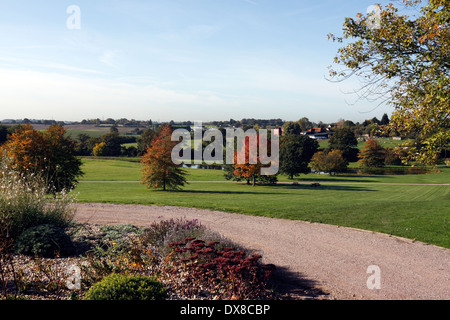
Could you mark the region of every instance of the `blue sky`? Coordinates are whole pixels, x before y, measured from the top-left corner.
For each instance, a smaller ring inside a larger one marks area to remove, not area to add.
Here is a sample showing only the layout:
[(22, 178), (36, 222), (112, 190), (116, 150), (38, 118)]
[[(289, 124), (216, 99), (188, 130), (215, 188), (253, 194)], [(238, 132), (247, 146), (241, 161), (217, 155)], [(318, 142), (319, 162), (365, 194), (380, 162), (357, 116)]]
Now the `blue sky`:
[[(389, 107), (363, 101), (352, 104), (357, 97), (344, 93), (358, 87), (357, 79), (337, 84), (328, 82), (325, 78), (339, 46), (327, 40), (328, 32), (340, 35), (345, 16), (354, 17), (359, 12), (365, 13), (370, 5), (382, 1), (348, 0), (287, 1), (283, 0), (120, 0), (22, 1), (0, 0), (0, 119), (13, 118), (76, 120), (95, 118), (121, 118), (163, 121), (201, 121), (252, 118), (295, 120), (305, 116), (312, 121), (332, 122), (342, 118), (357, 122), (393, 112)], [(66, 22), (72, 15), (66, 11), (71, 4), (80, 8), (80, 29), (69, 29)]]

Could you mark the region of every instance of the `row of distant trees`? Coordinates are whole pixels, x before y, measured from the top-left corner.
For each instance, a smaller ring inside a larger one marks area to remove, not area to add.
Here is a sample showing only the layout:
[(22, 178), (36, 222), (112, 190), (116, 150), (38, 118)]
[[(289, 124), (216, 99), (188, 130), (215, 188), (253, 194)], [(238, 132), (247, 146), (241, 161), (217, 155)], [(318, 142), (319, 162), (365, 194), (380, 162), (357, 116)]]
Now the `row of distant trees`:
[[(102, 119), (98, 118), (92, 119), (84, 119), (81, 121), (74, 121), (68, 122), (45, 119), (31, 119), (25, 118), (20, 120), (16, 119), (5, 120), (2, 122), (9, 124), (31, 124), (54, 125), (58, 124), (63, 126), (67, 124), (75, 125), (79, 124), (83, 125), (106, 126), (122, 126), (127, 127), (154, 128), (164, 123), (158, 123), (151, 120), (139, 120), (123, 118), (117, 119), (110, 118)], [(282, 127), (287, 121), (283, 120), (279, 118), (275, 119), (266, 119), (244, 118), (240, 120), (231, 119), (226, 121), (212, 121), (203, 123), (206, 125), (211, 125), (217, 127), (237, 127), (252, 128), (256, 126), (259, 128), (267, 128)], [(330, 126), (339, 126), (343, 124), (347, 126), (366, 127), (374, 124), (381, 125), (387, 125), (389, 122), (388, 114), (384, 114), (380, 121), (375, 117), (364, 121), (360, 123), (341, 119), (336, 123), (312, 122), (307, 117), (303, 117), (296, 121), (299, 124), (302, 131), (306, 131), (314, 127), (319, 127), (324, 128)], [(195, 124), (191, 121), (184, 121), (176, 122), (172, 120), (167, 123), (173, 126), (192, 126)]]
[[(287, 121), (282, 124), (283, 132), (294, 133), (306, 132), (313, 128), (319, 128), (326, 131), (333, 132), (337, 129), (345, 127), (349, 128), (354, 132), (356, 136), (361, 136), (365, 135), (377, 137), (385, 137), (400, 136), (399, 132), (389, 127), (390, 120), (387, 114), (385, 113), (380, 120), (376, 117), (359, 122), (355, 122), (348, 120), (341, 119), (335, 123), (327, 124), (322, 122), (316, 123), (311, 122), (308, 118), (304, 117), (296, 121)], [(407, 138), (413, 138), (418, 135), (418, 131), (413, 131), (407, 134)]]
[(78, 156), (104, 156), (111, 157), (124, 156), (135, 157), (143, 153), (143, 148), (139, 149), (133, 146), (125, 147), (124, 144), (130, 143), (134, 143), (137, 141), (136, 137), (121, 135), (116, 131), (112, 131), (99, 137), (91, 137), (86, 134), (79, 134), (75, 143), (75, 154)]
[[(2, 154), (2, 161), (8, 161), (12, 167), (25, 175), (32, 173), (42, 175), (48, 184), (49, 192), (58, 192), (64, 189), (70, 189), (74, 187), (77, 179), (82, 173), (80, 160), (77, 156), (80, 152), (80, 145), (91, 145), (95, 156), (113, 156), (121, 152), (121, 145), (124, 141), (117, 131), (113, 129), (108, 133), (98, 138), (78, 137), (78, 141), (73, 140), (67, 133), (65, 128), (60, 125), (52, 125), (42, 132), (33, 129), (30, 124), (13, 127), (0, 126), (0, 142)], [(357, 147), (357, 140), (354, 132), (350, 127), (344, 126), (335, 130), (333, 136), (329, 139), (328, 147), (320, 150), (318, 141), (296, 132), (287, 132), (281, 137), (280, 150), (280, 173), (288, 175), (291, 179), (298, 175), (310, 173), (312, 169), (332, 173), (345, 172), (350, 161), (358, 161), (359, 166), (363, 168), (381, 167), (387, 164), (401, 164), (401, 155), (394, 149), (384, 149), (373, 139), (368, 140), (360, 152)], [(166, 123), (154, 131), (150, 128), (143, 132), (139, 139), (138, 146), (142, 155), (141, 161), (144, 166), (143, 182), (150, 187), (168, 189), (175, 189), (182, 185), (186, 182), (184, 170), (178, 165), (173, 164), (171, 157), (171, 152), (176, 142), (170, 140), (173, 127)], [(230, 179), (245, 180), (253, 185), (257, 182), (266, 183), (274, 183), (278, 180), (276, 176), (260, 176), (262, 165), (259, 161), (255, 164), (245, 163), (226, 166), (226, 177)], [(248, 149), (240, 150), (235, 149), (235, 155), (244, 151), (248, 159)]]
[(280, 172), (287, 175), (291, 178), (300, 174), (307, 174), (313, 170), (321, 172), (334, 173), (346, 172), (350, 162), (358, 162), (358, 167), (365, 168), (382, 167), (386, 164), (391, 165), (402, 165), (403, 149), (384, 148), (374, 139), (367, 140), (362, 150), (357, 149), (358, 142), (355, 133), (350, 127), (344, 126), (335, 130), (332, 136), (328, 141), (328, 147), (320, 149), (317, 140), (311, 139), (305, 135), (298, 134), (290, 132), (282, 137), (280, 148)]
[[(356, 147), (358, 142), (353, 131), (347, 127), (337, 128), (329, 143), (329, 147), (320, 150), (318, 141), (305, 135), (294, 133), (287, 133), (281, 137), (279, 165), (279, 173), (285, 174), (291, 179), (301, 174), (308, 174), (312, 169), (332, 173), (346, 172), (350, 161), (358, 161), (358, 166), (362, 168), (375, 168), (382, 167), (386, 164), (401, 164), (400, 155), (381, 147), (375, 139), (368, 139), (361, 151)], [(152, 143), (148, 145), (141, 161), (145, 168), (142, 181), (150, 188), (177, 189), (186, 183), (185, 170), (178, 165), (173, 164), (171, 158), (171, 151), (177, 142), (171, 141), (171, 133), (173, 129), (170, 125), (165, 125), (160, 132), (154, 134)], [(260, 162), (259, 154), (253, 155), (256, 163), (250, 162), (249, 145), (248, 140), (243, 146), (241, 150), (235, 149), (235, 161), (239, 154), (245, 155), (246, 162), (225, 165), (225, 177), (229, 180), (246, 181), (250, 184), (263, 183), (277, 183), (277, 175), (269, 176), (261, 175), (261, 168), (265, 166)], [(256, 137), (255, 141), (260, 140)]]
[[(94, 119), (86, 119), (82, 120), (79, 124), (86, 125), (114, 125), (132, 127), (151, 127), (153, 124), (152, 120), (143, 121), (139, 120), (123, 118), (118, 119), (108, 118), (104, 120), (102, 120), (98, 118)], [(78, 124), (78, 122), (74, 122), (76, 123)]]
[[(109, 132), (99, 137), (92, 137), (86, 134), (79, 134), (76, 138), (75, 155), (80, 156), (102, 156), (113, 157), (122, 156), (135, 157), (143, 155), (147, 145), (150, 145), (154, 135), (158, 131), (161, 126), (153, 125), (150, 120), (144, 124), (152, 126), (145, 129), (137, 131), (140, 135), (137, 138), (136, 135), (120, 135), (118, 129), (118, 125), (135, 124), (143, 125), (143, 122), (135, 122), (125, 119), (114, 120), (109, 118), (105, 120), (94, 119), (90, 120), (83, 120), (82, 123), (95, 124), (104, 124), (111, 125)], [(247, 123), (243, 129), (259, 128), (258, 124), (271, 126), (275, 124), (283, 123), (283, 132), (299, 134), (300, 132), (308, 130), (317, 124), (311, 122), (305, 117), (296, 122), (289, 121), (287, 122), (279, 121), (279, 119), (265, 121), (252, 119), (243, 119), (240, 123), (229, 120), (228, 124), (233, 123), (236, 125), (243, 123)], [(353, 132), (357, 133), (356, 126), (352, 121), (339, 121), (333, 128), (349, 127)], [(176, 124), (173, 122), (168, 124), (174, 128), (181, 126), (189, 127), (193, 124), (189, 121)], [(383, 123), (374, 118), (374, 119), (363, 122), (368, 125)], [(4, 133), (2, 139), (2, 132), (0, 129), (0, 142), (6, 140), (6, 133)], [(124, 146), (124, 144), (130, 144), (136, 142), (136, 146)], [(227, 122), (215, 123), (218, 125), (225, 125)], [(351, 150), (345, 150), (346, 157)], [(222, 127), (218, 128), (223, 132), (226, 130)], [(386, 114), (382, 119), (388, 119)], [(355, 155), (350, 159), (355, 159)]]

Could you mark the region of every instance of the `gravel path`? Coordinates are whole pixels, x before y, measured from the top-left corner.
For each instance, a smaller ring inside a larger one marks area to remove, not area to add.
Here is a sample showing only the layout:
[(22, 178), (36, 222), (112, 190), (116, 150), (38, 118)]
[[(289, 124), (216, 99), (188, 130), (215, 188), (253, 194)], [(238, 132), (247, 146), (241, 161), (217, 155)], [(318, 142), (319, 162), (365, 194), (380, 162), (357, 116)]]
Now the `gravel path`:
[[(282, 274), (288, 289), (299, 299), (347, 299), (450, 300), (450, 250), (435, 246), (383, 234), (348, 228), (320, 224), (253, 216), (190, 208), (162, 206), (100, 204), (93, 203), (77, 204), (76, 221), (103, 224), (130, 224), (145, 226), (156, 220), (175, 218), (198, 219), (204, 225), (220, 233), (224, 236), (246, 247), (260, 251), (263, 256), (263, 262), (275, 264)], [(380, 288), (368, 289), (368, 284), (379, 284)], [(374, 271), (368, 273), (369, 266), (376, 266)], [(371, 281), (379, 274), (379, 282)]]

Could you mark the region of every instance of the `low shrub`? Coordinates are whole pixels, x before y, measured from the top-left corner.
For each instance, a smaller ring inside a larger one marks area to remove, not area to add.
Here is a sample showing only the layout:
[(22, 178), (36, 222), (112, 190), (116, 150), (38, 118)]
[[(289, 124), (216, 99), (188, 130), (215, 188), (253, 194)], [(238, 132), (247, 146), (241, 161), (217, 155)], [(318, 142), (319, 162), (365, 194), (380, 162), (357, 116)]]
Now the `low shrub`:
[(84, 298), (86, 300), (163, 300), (167, 298), (167, 291), (163, 284), (158, 281), (155, 277), (136, 275), (129, 275), (111, 274), (93, 285), (87, 292)]
[(190, 285), (191, 290), (194, 291), (198, 288), (208, 289), (215, 294), (217, 298), (224, 299), (256, 299), (264, 297), (268, 282), (274, 270), (274, 265), (264, 265), (260, 263), (261, 256), (257, 254), (247, 255), (244, 250), (239, 250), (233, 247), (221, 247), (219, 241), (213, 241), (206, 243), (205, 241), (193, 238), (188, 238), (181, 242), (175, 242), (170, 244), (172, 250), (172, 267), (168, 271), (171, 273), (182, 275)]
[(167, 256), (171, 250), (171, 243), (183, 242), (187, 238), (194, 238), (199, 239), (205, 242), (218, 241), (217, 248), (219, 250), (224, 247), (233, 247), (241, 249), (237, 244), (204, 226), (196, 219), (190, 220), (180, 218), (176, 219), (164, 220), (152, 223), (150, 226), (145, 229), (141, 236), (143, 243), (153, 246), (163, 256)]
[(137, 227), (133, 225), (129, 224), (121, 224), (117, 225), (106, 225), (100, 226), (100, 231), (104, 232), (103, 239), (104, 244), (108, 244), (115, 243), (116, 251), (120, 249), (126, 249), (129, 245), (129, 237), (136, 234), (136, 235), (141, 233), (141, 230)]
[(120, 240), (127, 236), (128, 234), (133, 233), (140, 233), (139, 228), (133, 225), (129, 224), (121, 224), (117, 225), (104, 225), (100, 226), (100, 231), (104, 232), (104, 239), (110, 241), (115, 241)]
[[(102, 234), (102, 239), (93, 244), (91, 248), (85, 252), (86, 265), (81, 268), (85, 274), (83, 280), (89, 285), (112, 273), (122, 274), (135, 273), (146, 274), (148, 273), (153, 274), (157, 273), (158, 266), (160, 262), (160, 256), (154, 251), (152, 246), (142, 241), (142, 229), (131, 225), (118, 225), (105, 228), (104, 226), (100, 227)], [(121, 235), (120, 231), (124, 232)]]
[(171, 219), (167, 220), (164, 220), (152, 223), (150, 226), (145, 229), (142, 235), (142, 238), (145, 243), (158, 247), (163, 246), (166, 238), (174, 234), (181, 234), (182, 239), (188, 236), (193, 236), (193, 234), (198, 234), (203, 232), (204, 228), (198, 221), (197, 219), (192, 220), (176, 219)]
[(57, 256), (69, 256), (75, 253), (75, 247), (70, 238), (63, 229), (49, 224), (41, 225), (27, 229), (18, 237), (15, 243), (15, 249), (16, 253), (32, 256), (38, 256), (48, 258), (53, 258)]

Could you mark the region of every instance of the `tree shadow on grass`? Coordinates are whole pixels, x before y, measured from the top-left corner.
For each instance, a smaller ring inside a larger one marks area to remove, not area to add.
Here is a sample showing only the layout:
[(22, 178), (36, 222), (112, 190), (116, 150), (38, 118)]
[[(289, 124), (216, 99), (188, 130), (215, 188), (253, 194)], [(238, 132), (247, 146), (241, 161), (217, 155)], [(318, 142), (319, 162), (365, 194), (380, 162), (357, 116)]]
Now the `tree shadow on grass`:
[[(257, 195), (269, 195), (267, 194), (274, 195), (279, 194), (281, 193), (269, 192), (265, 192), (263, 191), (259, 192), (250, 190), (248, 191), (232, 191), (216, 190), (218, 191), (212, 190), (174, 190), (170, 192), (184, 193), (205, 194), (245, 194), (252, 195), (250, 194)], [(251, 188), (251, 186), (248, 187)]]
[(366, 174), (368, 175), (360, 174), (341, 174), (333, 176), (325, 175), (316, 175), (312, 174), (305, 177), (299, 178), (295, 178), (288, 181), (291, 182), (348, 182), (359, 182), (361, 183), (366, 182), (371, 183), (376, 182), (376, 179), (381, 178), (387, 179), (388, 175), (378, 175), (372, 174), (374, 175)]
[(365, 186), (343, 185), (318, 185), (306, 184), (302, 184), (282, 183), (282, 182), (275, 185), (271, 185), (271, 187), (275, 187), (281, 189), (287, 189), (291, 190), (295, 189), (302, 190), (314, 190), (318, 192), (323, 191), (328, 191), (326, 190), (333, 191), (378, 191)]
[(321, 300), (328, 299), (329, 294), (318, 287), (318, 282), (307, 278), (302, 273), (295, 273), (284, 267), (276, 266), (276, 269), (270, 282), (270, 284), (281, 299), (286, 300)]
[[(258, 185), (254, 186), (248, 185), (248, 190), (189, 190), (183, 189), (175, 190), (171, 190), (171, 192), (178, 193), (205, 194), (215, 194), (246, 195), (280, 195), (284, 193), (280, 190), (313, 190), (318, 192), (323, 191), (378, 191), (364, 186), (344, 185), (326, 185), (314, 186), (310, 184), (295, 184), (279, 182), (279, 183), (271, 185)], [(276, 192), (271, 192), (269, 188), (275, 188)]]
[(361, 176), (358, 176), (358, 178), (354, 178), (353, 176), (347, 176), (343, 175), (345, 176), (339, 176), (343, 178), (331, 178), (333, 177), (327, 178), (322, 177), (314, 178), (315, 177), (308, 178), (304, 178), (298, 179), (288, 180), (288, 182), (298, 182), (302, 183), (315, 182), (351, 182), (368, 183), (372, 183), (377, 181), (374, 181), (373, 178), (378, 178), (378, 176), (371, 176), (369, 177), (373, 180), (368, 179), (360, 179)]

